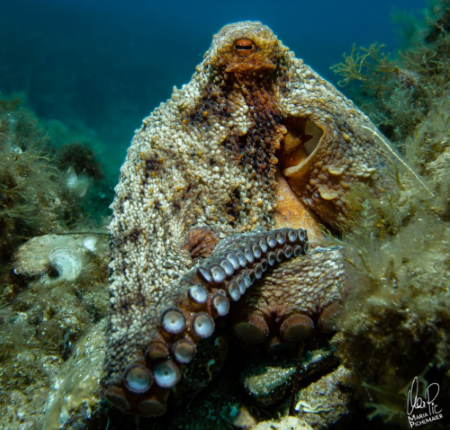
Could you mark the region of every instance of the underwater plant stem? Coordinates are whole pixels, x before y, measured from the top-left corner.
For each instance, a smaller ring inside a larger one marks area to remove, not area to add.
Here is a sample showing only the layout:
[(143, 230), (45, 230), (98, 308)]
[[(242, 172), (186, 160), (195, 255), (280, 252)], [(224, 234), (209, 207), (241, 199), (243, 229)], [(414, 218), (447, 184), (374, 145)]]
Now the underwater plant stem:
[(289, 415), (294, 417), (295, 413), (296, 395), (298, 390), (301, 361), (302, 357), (304, 348), (304, 343), (300, 342), (298, 351), (296, 369), (294, 376), (293, 385), (292, 385), (290, 401), (289, 408)]

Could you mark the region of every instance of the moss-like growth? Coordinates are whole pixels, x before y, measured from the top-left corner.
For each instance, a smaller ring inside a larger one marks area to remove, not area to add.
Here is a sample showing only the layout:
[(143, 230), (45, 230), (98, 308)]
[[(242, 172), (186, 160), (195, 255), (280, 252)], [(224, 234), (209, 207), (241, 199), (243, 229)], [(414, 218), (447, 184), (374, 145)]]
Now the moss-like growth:
[[(91, 149), (84, 145), (73, 143), (61, 146), (56, 150), (53, 146), (44, 126), (24, 105), (23, 101), (20, 97), (0, 98), (0, 285), (9, 284), (3, 289), (4, 301), (11, 298), (10, 290), (15, 288), (11, 276), (11, 258), (17, 247), (32, 237), (49, 233), (61, 233), (76, 226), (84, 228), (88, 222), (86, 213), (105, 216), (108, 214), (108, 203), (112, 194), (112, 186), (105, 181), (102, 167)], [(70, 166), (79, 174), (88, 175), (94, 182), (92, 187), (95, 191), (82, 198), (78, 198), (71, 193), (67, 181), (67, 170)]]
[[(371, 118), (389, 138), (397, 142), (402, 142), (414, 129), (417, 125), (424, 121), (430, 110), (434, 108), (436, 99), (449, 95), (450, 64), (448, 60), (450, 49), (450, 0), (437, 0), (430, 3), (425, 22), (421, 22), (408, 19), (402, 22), (409, 28), (403, 32), (409, 37), (408, 45), (409, 49), (394, 55), (383, 51), (384, 45), (373, 44), (368, 48), (353, 46), (351, 54), (344, 54), (344, 61), (331, 68), (342, 78), (338, 83), (344, 90)], [(400, 21), (398, 12), (396, 21)]]
[[(364, 205), (364, 212), (359, 224), (345, 239), (344, 245), (348, 264), (347, 271), (352, 289), (346, 302), (340, 327), (341, 332), (336, 342), (343, 363), (354, 372), (355, 387), (359, 387), (361, 397), (376, 411), (371, 415), (380, 414), (386, 421), (394, 421), (407, 426), (406, 403), (407, 389), (415, 376), (425, 375), (433, 366), (441, 371), (439, 382), (441, 386), (448, 386), (449, 381), (444, 372), (450, 371), (450, 348), (448, 344), (450, 333), (450, 297), (449, 293), (450, 267), (450, 226), (441, 222), (431, 210), (423, 211), (406, 227), (400, 229), (397, 235), (380, 237), (379, 219), (376, 208), (367, 200)], [(439, 400), (445, 404), (446, 391)]]
[(361, 84), (364, 88), (365, 93), (371, 97), (382, 97), (385, 91), (389, 89), (391, 83), (390, 80), (391, 75), (398, 72), (397, 62), (390, 59), (390, 54), (385, 54), (382, 50), (385, 46), (374, 43), (368, 49), (363, 47), (357, 48), (354, 44), (349, 55), (344, 54), (344, 62), (333, 66), (332, 69), (344, 78), (337, 83), (343, 88), (355, 81)]
[[(26, 289), (15, 295), (14, 302), (0, 311), (0, 361), (1, 365), (0, 380), (0, 410), (5, 428), (19, 428), (19, 423), (24, 428), (35, 428), (47, 400), (50, 387), (57, 382), (57, 377), (65, 361), (71, 358), (74, 352), (73, 348), (78, 338), (92, 326), (106, 316), (108, 303), (106, 286), (107, 280), (106, 259), (107, 237), (98, 235), (47, 235), (33, 239), (19, 249), (15, 263), (15, 272), (26, 278)], [(48, 257), (56, 250), (69, 250), (80, 262), (80, 271), (76, 276), (69, 276), (68, 269), (62, 266), (71, 264), (67, 259), (51, 262)], [(83, 382), (78, 377), (79, 373), (75, 370), (71, 381), (74, 385), (74, 394), (68, 403), (81, 402), (80, 398), (92, 383), (92, 376), (88, 375)]]
[(9, 271), (9, 263), (15, 249), (28, 238), (48, 232), (55, 232), (62, 231), (66, 222), (76, 215), (77, 208), (69, 199), (64, 196), (64, 186), (60, 173), (52, 162), (49, 153), (49, 142), (43, 130), (36, 119), (31, 113), (21, 106), (21, 102), (19, 98), (1, 99), (0, 108), (0, 261), (4, 277)]
[[(76, 281), (58, 279), (57, 269), (53, 268), (48, 275), (52, 282), (44, 282), (31, 274), (19, 274), (13, 270), (13, 258), (20, 246), (31, 238), (52, 233), (64, 234), (73, 229), (84, 231), (99, 228), (83, 208), (88, 198), (75, 197), (68, 186), (67, 173), (55, 156), (56, 151), (45, 127), (32, 112), (27, 109), (20, 97), (0, 98), (0, 361), (1, 365), (0, 380), (0, 396), (1, 412), (6, 428), (35, 428), (36, 416), (41, 413), (53, 375), (57, 373), (63, 361), (71, 356), (73, 344), (87, 327), (105, 316), (107, 303), (105, 245), (102, 253), (96, 255), (93, 243), (87, 243), (85, 251), (90, 270), (84, 269)], [(99, 187), (105, 187), (105, 181), (100, 181), (101, 169), (90, 151), (80, 152), (78, 168), (83, 160), (92, 162), (86, 164)], [(106, 214), (109, 198), (105, 190), (106, 198), (99, 211)], [(63, 145), (60, 153), (74, 153), (73, 146), (65, 150)], [(42, 249), (37, 248), (34, 253), (36, 258), (40, 257)], [(95, 195), (97, 205), (101, 206), (101, 200)]]
[(81, 201), (81, 209), (85, 216), (95, 219), (98, 222), (109, 215), (109, 202), (112, 201), (114, 193), (112, 181), (105, 176), (104, 168), (97, 155), (87, 142), (83, 141), (77, 141), (65, 144), (57, 148), (55, 158), (55, 162), (59, 170), (65, 173), (67, 179), (68, 172), (72, 172), (76, 174), (78, 178), (87, 182), (88, 191)]
[(104, 174), (103, 169), (93, 150), (87, 145), (81, 142), (72, 142), (57, 149), (56, 160), (58, 168), (62, 171), (66, 171), (72, 167), (78, 176), (84, 174), (97, 181), (104, 179)]
[[(394, 423), (405, 428), (409, 427), (406, 411), (407, 395), (415, 376), (421, 379), (421, 394), (427, 383), (437, 382), (441, 388), (437, 404), (442, 406), (450, 403), (450, 349), (448, 342), (450, 335), (450, 144), (450, 61), (450, 1), (444, 0), (431, 4), (426, 24), (410, 34), (414, 39), (410, 48), (393, 61), (375, 46), (367, 50), (355, 51), (334, 69), (344, 77), (344, 83), (363, 94), (360, 102), (376, 122), (381, 116), (384, 120), (378, 122), (385, 133), (395, 140), (407, 162), (422, 176), (423, 184), (408, 172), (392, 172), (399, 186), (379, 200), (370, 199), (363, 188), (354, 189), (346, 196), (348, 205), (357, 205), (362, 214), (344, 236), (341, 243), (345, 250), (350, 290), (340, 322), (341, 332), (334, 342), (344, 364), (353, 371), (353, 381), (360, 399), (371, 410), (369, 417), (379, 416), (386, 422)], [(445, 428), (442, 420), (432, 423), (432, 429)]]
[(392, 139), (399, 140), (407, 131), (421, 120), (426, 107), (424, 92), (418, 73), (403, 67), (401, 61), (397, 59), (392, 59), (390, 54), (383, 52), (384, 45), (373, 44), (368, 48), (361, 47), (357, 49), (354, 45), (349, 55), (344, 54), (344, 61), (331, 68), (343, 78), (338, 83), (341, 87), (345, 87), (348, 94), (386, 135)]

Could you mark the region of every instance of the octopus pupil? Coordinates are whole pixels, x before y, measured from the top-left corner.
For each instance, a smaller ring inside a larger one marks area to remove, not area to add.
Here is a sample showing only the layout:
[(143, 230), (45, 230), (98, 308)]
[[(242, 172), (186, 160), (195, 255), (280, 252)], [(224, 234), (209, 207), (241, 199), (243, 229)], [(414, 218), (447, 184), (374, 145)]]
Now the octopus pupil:
[(246, 46), (236, 45), (236, 49), (241, 50), (252, 50), (253, 48), (253, 46), (252, 45), (248, 46)]

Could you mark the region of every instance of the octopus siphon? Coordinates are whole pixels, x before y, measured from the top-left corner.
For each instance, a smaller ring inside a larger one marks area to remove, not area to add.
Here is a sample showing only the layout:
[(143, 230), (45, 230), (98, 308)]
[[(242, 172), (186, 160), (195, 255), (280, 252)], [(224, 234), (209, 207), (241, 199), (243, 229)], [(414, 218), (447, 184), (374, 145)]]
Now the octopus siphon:
[(345, 295), (346, 286), (342, 254), (339, 248), (327, 246), (319, 223), (338, 233), (345, 227), (354, 210), (345, 199), (351, 188), (363, 185), (376, 197), (391, 186), (387, 169), (397, 161), (393, 152), (370, 120), (350, 101), (299, 59), (277, 39), (270, 29), (258, 22), (243, 22), (225, 26), (217, 35), (189, 83), (173, 91), (171, 99), (157, 107), (137, 131), (128, 152), (116, 190), (111, 224), (110, 309), (103, 394), (110, 403), (127, 413), (155, 417), (166, 412), (170, 395), (185, 378), (190, 365), (219, 322), (225, 322), (242, 345), (276, 351), (296, 344), (315, 330), (333, 331), (333, 317)]

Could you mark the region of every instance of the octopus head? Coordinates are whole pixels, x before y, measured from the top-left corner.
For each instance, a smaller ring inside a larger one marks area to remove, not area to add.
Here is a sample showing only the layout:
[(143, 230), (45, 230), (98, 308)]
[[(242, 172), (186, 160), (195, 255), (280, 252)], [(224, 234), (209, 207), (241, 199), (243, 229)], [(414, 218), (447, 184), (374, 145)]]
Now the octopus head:
[(227, 73), (250, 74), (258, 73), (269, 74), (275, 71), (284, 52), (287, 48), (283, 47), (270, 29), (258, 22), (244, 22), (225, 26), (214, 38), (214, 42), (209, 52), (209, 64), (215, 68), (223, 71)]

